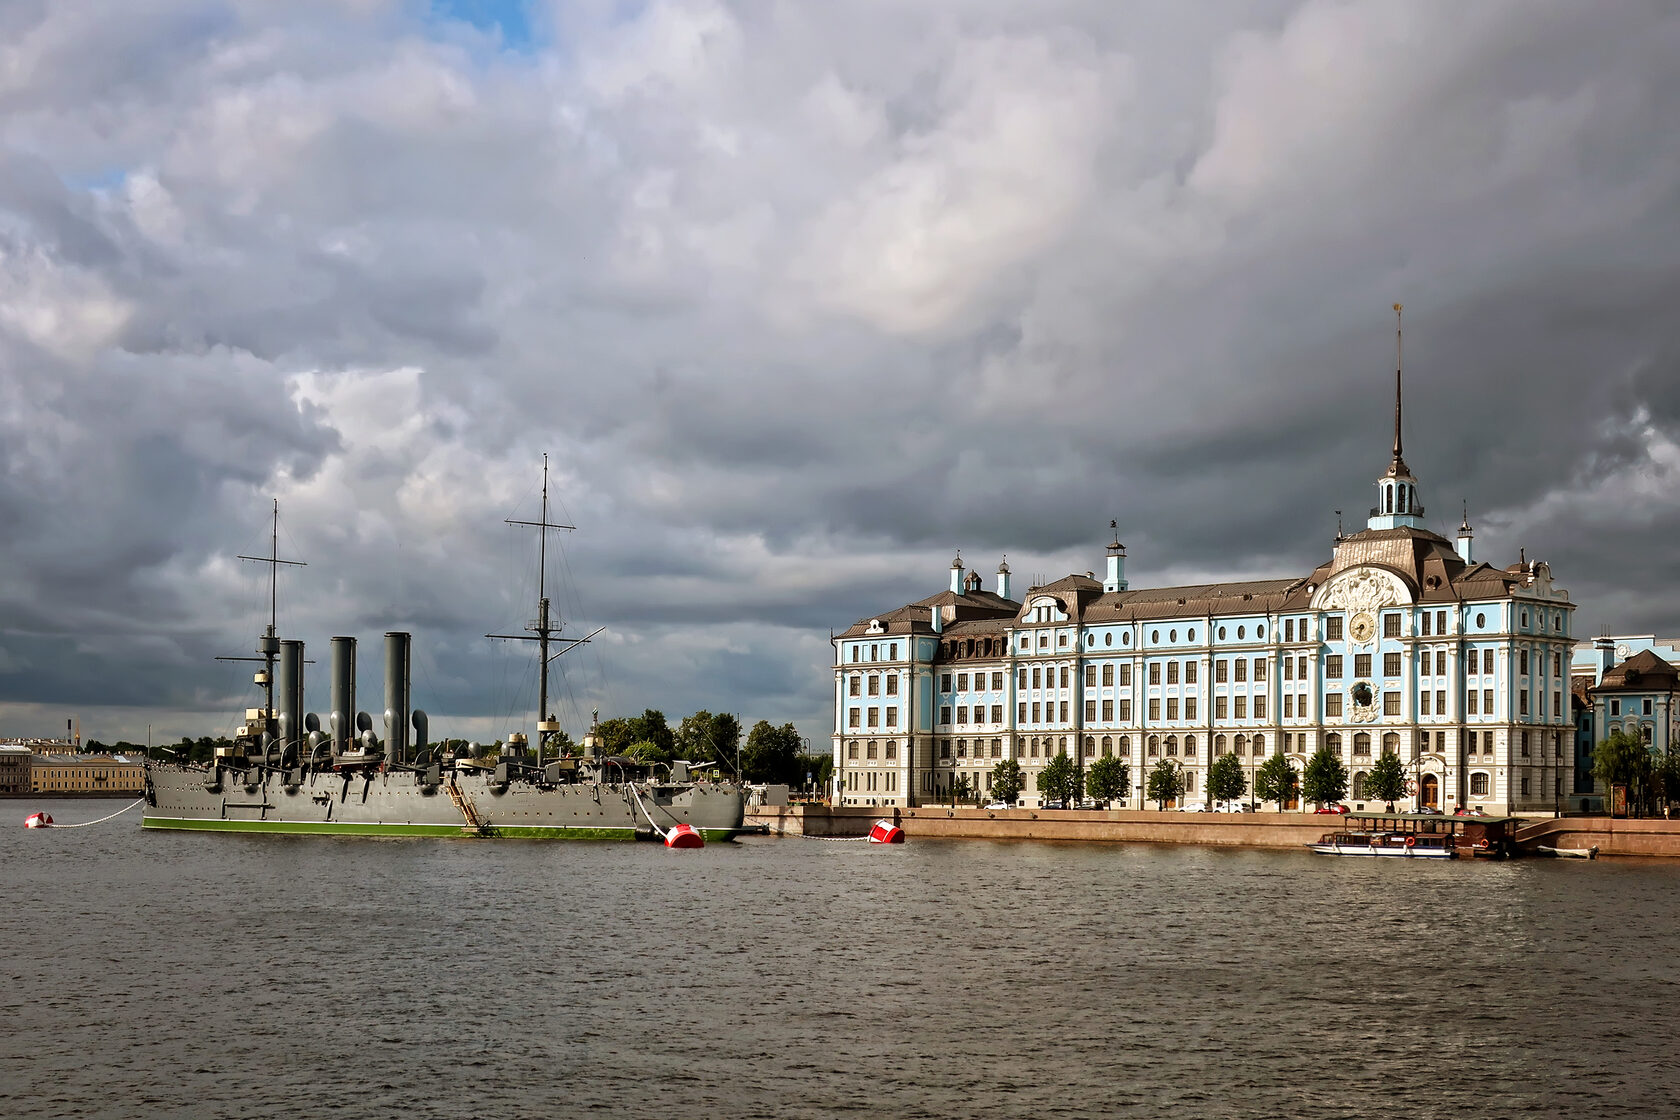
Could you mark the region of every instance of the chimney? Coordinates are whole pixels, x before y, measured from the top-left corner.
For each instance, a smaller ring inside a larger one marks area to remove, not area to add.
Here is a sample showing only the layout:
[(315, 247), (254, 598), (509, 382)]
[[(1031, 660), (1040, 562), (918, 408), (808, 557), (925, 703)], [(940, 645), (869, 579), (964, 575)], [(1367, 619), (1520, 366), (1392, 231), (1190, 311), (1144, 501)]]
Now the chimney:
[(410, 689), (410, 657), (411, 635), (405, 632), (387, 632), (385, 639), (385, 677), (384, 682), (386, 742), (386, 756), (388, 760), (403, 763), (408, 761)]
[(296, 752), (303, 740), (304, 646), (303, 641), (286, 639), (280, 642), (280, 654), (277, 670), (276, 694), (279, 711), (279, 727), (283, 756), (282, 766), (295, 765)]
[(963, 595), (964, 568), (959, 553), (953, 561), (951, 567), (951, 574), (950, 589), (954, 594)]
[(1006, 600), (1011, 599), (1010, 588), (1010, 577), (1011, 573), (1005, 558), (997, 570), (997, 595)]
[(329, 719), (333, 753), (338, 756), (348, 750), (354, 735), (353, 724), (355, 708), (356, 641), (354, 637), (336, 636), (331, 639), (331, 707)]

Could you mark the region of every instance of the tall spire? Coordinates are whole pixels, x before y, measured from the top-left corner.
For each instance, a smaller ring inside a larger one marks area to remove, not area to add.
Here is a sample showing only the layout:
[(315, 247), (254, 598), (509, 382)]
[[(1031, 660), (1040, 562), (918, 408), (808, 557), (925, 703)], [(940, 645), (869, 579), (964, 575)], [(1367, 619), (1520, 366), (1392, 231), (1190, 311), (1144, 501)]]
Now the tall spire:
[(1396, 342), (1397, 358), (1395, 392), (1395, 418), (1393, 460), (1399, 464), (1402, 460), (1402, 324), (1401, 319), (1402, 307), (1401, 303), (1394, 303), (1393, 308), (1396, 315)]
[(1379, 496), (1378, 505), (1372, 509), (1368, 525), (1370, 529), (1426, 528), (1423, 518), (1424, 511), (1418, 500), (1415, 479), (1403, 460), (1402, 305), (1396, 302), (1392, 307), (1396, 317), (1396, 363), (1394, 409), (1394, 431), (1391, 461), (1385, 473), (1378, 481)]

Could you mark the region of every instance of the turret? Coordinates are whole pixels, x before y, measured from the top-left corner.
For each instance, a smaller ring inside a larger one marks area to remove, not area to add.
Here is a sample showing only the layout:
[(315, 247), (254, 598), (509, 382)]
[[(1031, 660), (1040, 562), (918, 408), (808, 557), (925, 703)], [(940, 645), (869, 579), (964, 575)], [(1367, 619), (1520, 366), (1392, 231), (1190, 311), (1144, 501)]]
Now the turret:
[(1010, 579), (1011, 573), (1005, 558), (997, 570), (997, 595), (1006, 600), (1011, 598), (1010, 589)]
[(955, 594), (963, 594), (964, 590), (963, 586), (965, 570), (959, 553), (952, 563), (951, 570), (950, 590)]
[(1413, 528), (1425, 530), (1424, 509), (1418, 498), (1417, 481), (1403, 460), (1402, 447), (1402, 428), (1403, 410), (1400, 353), (1400, 304), (1394, 304), (1397, 321), (1397, 359), (1394, 413), (1394, 436), (1390, 466), (1378, 482), (1378, 504), (1372, 508), (1368, 526), (1372, 529)]
[(1473, 556), (1473, 545), (1474, 533), (1468, 520), (1467, 503), (1465, 504), (1463, 519), (1457, 533), (1457, 552), (1461, 559), (1468, 565), (1474, 563)]
[(1126, 579), (1124, 569), (1126, 554), (1125, 548), (1118, 539), (1117, 530), (1117, 522), (1111, 520), (1110, 526), (1115, 536), (1107, 548), (1107, 569), (1104, 585), (1104, 592), (1117, 592), (1127, 590), (1129, 585)]

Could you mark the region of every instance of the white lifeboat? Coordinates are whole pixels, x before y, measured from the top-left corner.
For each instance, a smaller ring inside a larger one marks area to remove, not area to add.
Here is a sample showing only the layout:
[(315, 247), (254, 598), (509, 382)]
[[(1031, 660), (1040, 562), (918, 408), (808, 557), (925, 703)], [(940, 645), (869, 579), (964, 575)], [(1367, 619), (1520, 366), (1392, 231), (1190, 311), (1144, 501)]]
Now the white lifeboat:
[(35, 812), (26, 817), (25, 828), (44, 828), (53, 826), (53, 818), (47, 812)]

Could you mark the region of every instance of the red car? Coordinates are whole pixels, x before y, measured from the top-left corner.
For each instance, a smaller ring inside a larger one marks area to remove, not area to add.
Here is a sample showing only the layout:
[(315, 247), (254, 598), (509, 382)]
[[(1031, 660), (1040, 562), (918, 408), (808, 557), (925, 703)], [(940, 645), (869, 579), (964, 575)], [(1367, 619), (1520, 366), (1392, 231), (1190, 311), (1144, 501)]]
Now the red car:
[(1321, 805), (1314, 809), (1314, 814), (1345, 814), (1349, 812), (1348, 807), (1344, 804), (1337, 804), (1327, 806)]

